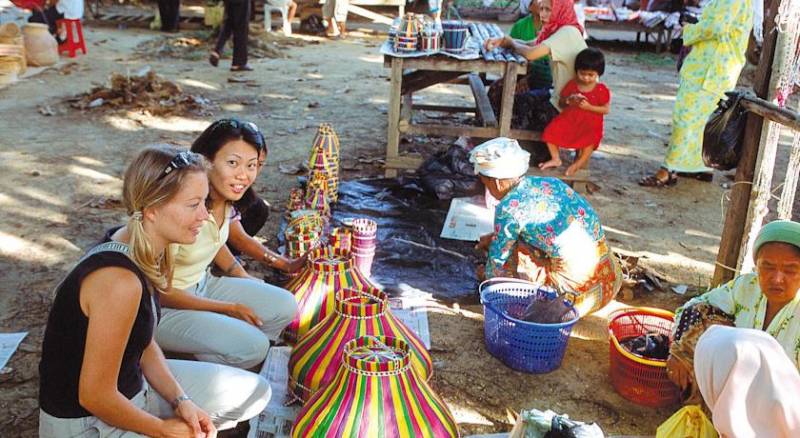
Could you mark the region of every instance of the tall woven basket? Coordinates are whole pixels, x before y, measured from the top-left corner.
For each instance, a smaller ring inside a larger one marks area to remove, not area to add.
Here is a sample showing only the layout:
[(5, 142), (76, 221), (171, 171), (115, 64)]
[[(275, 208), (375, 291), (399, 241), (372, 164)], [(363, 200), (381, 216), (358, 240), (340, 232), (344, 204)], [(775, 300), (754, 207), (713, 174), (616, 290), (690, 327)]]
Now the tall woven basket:
[(414, 370), (410, 363), (409, 345), (397, 338), (365, 336), (351, 341), (345, 345), (341, 364), (333, 381), (322, 390), (316, 393), (302, 409), (295, 421), (292, 432), (293, 438), (308, 437), (346, 437), (404, 438), (417, 437), (446, 438), (459, 436), (456, 422), (444, 402)]
[(346, 288), (371, 288), (375, 287), (355, 266), (349, 253), (327, 247), (323, 247), (309, 252), (308, 262), (300, 274), (292, 279), (286, 284), (285, 288), (293, 293), (298, 304), (298, 310), (295, 318), (286, 329), (285, 334), (288, 341), (295, 342), (334, 311), (334, 297), (337, 292)]
[(299, 339), (291, 354), (289, 364), (290, 375), (289, 386), (291, 392), (305, 403), (313, 393), (330, 382), (335, 376), (346, 343), (362, 336), (386, 336), (401, 339), (409, 346), (410, 364), (421, 378), (427, 381), (432, 374), (432, 363), (430, 355), (419, 337), (391, 312), (386, 294), (375, 288), (346, 288), (336, 293), (335, 310), (320, 323)]

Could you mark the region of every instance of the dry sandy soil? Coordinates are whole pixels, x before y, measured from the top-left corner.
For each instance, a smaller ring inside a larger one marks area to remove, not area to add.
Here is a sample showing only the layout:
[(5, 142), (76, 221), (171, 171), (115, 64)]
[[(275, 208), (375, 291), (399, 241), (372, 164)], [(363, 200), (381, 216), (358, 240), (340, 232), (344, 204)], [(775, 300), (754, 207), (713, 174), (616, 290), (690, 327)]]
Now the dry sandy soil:
[[(162, 36), (149, 30), (85, 28), (90, 53), (39, 74), (0, 91), (0, 327), (0, 331), (27, 331), (31, 332), (0, 377), (0, 428), (5, 436), (35, 436), (37, 421), (38, 356), (51, 293), (58, 280), (105, 229), (123, 220), (118, 200), (124, 166), (144, 144), (167, 141), (187, 145), (215, 117), (236, 116), (252, 120), (265, 131), (271, 148), (268, 166), (257, 183), (258, 191), (280, 211), (296, 178), (278, 172), (278, 164), (296, 164), (306, 156), (318, 123), (331, 121), (341, 137), (344, 160), (381, 157), (385, 143), (388, 73), (378, 52), (379, 38), (355, 31), (349, 39), (335, 42), (300, 36), (283, 48), (289, 58), (252, 60), (255, 71), (245, 76), (247, 82), (231, 82), (226, 58), (218, 69), (209, 66), (201, 49), (195, 60), (144, 57), (134, 53), (138, 44)], [(632, 49), (607, 47), (609, 65), (604, 79), (614, 93), (613, 108), (607, 119), (606, 141), (590, 165), (600, 191), (588, 196), (601, 216), (612, 245), (642, 258), (640, 263), (658, 271), (671, 283), (689, 285), (694, 292), (705, 287), (711, 274), (723, 221), (726, 177), (718, 174), (712, 184), (686, 180), (670, 190), (642, 189), (634, 182), (643, 174), (657, 168), (670, 133), (670, 113), (678, 81), (670, 57), (642, 56)], [(482, 336), (482, 309), (472, 301), (442, 304), (429, 314), (436, 367), (432, 385), (442, 394), (458, 418), (464, 434), (505, 431), (511, 427), (506, 412), (530, 408), (551, 409), (581, 420), (597, 421), (609, 435), (651, 435), (672, 410), (638, 407), (615, 394), (608, 381), (608, 347), (605, 312), (585, 318), (575, 329), (562, 368), (547, 375), (529, 375), (511, 371), (484, 351)], [(181, 86), (185, 93), (206, 97), (212, 103), (204, 113), (160, 117), (136, 111), (102, 110), (79, 111), (63, 101), (106, 81), (112, 72), (136, 72), (146, 65)], [(419, 95), (427, 102), (464, 103), (471, 99), (467, 87), (437, 86)], [(684, 299), (669, 290), (637, 296), (631, 303), (673, 309)], [(380, 166), (366, 164), (358, 171), (343, 174), (344, 179), (381, 174)], [(261, 236), (274, 241), (277, 223), (273, 220)], [(47, 105), (54, 115), (46, 116), (39, 111)], [(424, 151), (423, 139), (411, 138)]]

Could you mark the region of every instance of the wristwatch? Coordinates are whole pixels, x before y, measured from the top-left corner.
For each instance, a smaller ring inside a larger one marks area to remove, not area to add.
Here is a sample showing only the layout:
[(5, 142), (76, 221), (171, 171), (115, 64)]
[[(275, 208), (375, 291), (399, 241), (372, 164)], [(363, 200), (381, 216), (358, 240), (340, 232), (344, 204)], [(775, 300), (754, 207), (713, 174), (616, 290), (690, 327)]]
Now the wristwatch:
[(180, 395), (173, 400), (171, 404), (172, 404), (173, 409), (177, 409), (180, 403), (184, 401), (190, 401), (191, 399), (186, 393)]

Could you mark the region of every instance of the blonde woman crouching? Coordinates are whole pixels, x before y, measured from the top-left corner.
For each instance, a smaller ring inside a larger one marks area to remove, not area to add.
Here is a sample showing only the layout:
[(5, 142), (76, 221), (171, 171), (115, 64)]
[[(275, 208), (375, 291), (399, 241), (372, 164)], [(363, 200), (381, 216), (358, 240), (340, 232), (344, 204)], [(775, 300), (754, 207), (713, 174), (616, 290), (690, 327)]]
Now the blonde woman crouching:
[(45, 332), (40, 370), (40, 436), (45, 438), (86, 436), (115, 437), (215, 437), (218, 429), (232, 428), (237, 422), (253, 417), (263, 410), (270, 396), (269, 384), (260, 376), (242, 370), (211, 363), (167, 360), (152, 337), (160, 316), (159, 294), (170, 287), (172, 264), (166, 248), (172, 243), (189, 244), (195, 241), (199, 229), (208, 216), (204, 202), (208, 194), (207, 163), (201, 155), (165, 146), (153, 146), (143, 150), (128, 167), (123, 182), (123, 201), (130, 217), (127, 224), (85, 255), (58, 286)]

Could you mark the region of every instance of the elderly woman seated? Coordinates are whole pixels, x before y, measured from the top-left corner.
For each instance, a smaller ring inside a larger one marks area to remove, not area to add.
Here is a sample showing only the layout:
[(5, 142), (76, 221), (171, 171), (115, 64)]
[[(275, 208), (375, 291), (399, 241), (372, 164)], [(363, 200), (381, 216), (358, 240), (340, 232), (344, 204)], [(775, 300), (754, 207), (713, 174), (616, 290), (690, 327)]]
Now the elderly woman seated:
[(514, 139), (498, 138), (477, 146), (471, 151), (470, 158), (481, 180), (492, 196), (500, 200), (495, 210), (494, 233), (483, 237), (477, 247), (488, 251), (488, 257), (483, 274), (486, 278), (501, 277), (514, 277), (550, 286), (561, 292), (574, 292), (576, 309), (584, 315), (602, 307), (615, 297), (621, 284), (621, 273), (613, 254), (605, 240), (604, 232), (597, 215), (589, 202), (557, 178), (524, 176), (528, 169), (530, 156)]
[(775, 338), (794, 365), (800, 369), (800, 299), (797, 294), (800, 287), (800, 223), (782, 220), (769, 223), (762, 228), (754, 246), (756, 273), (743, 274), (726, 284), (691, 300), (676, 311), (676, 321), (667, 369), (671, 379), (683, 390), (683, 398), (686, 403), (699, 403), (701, 398), (694, 374), (693, 362), (701, 360), (695, 354), (697, 342), (701, 335), (709, 326), (718, 324), (762, 330)]

